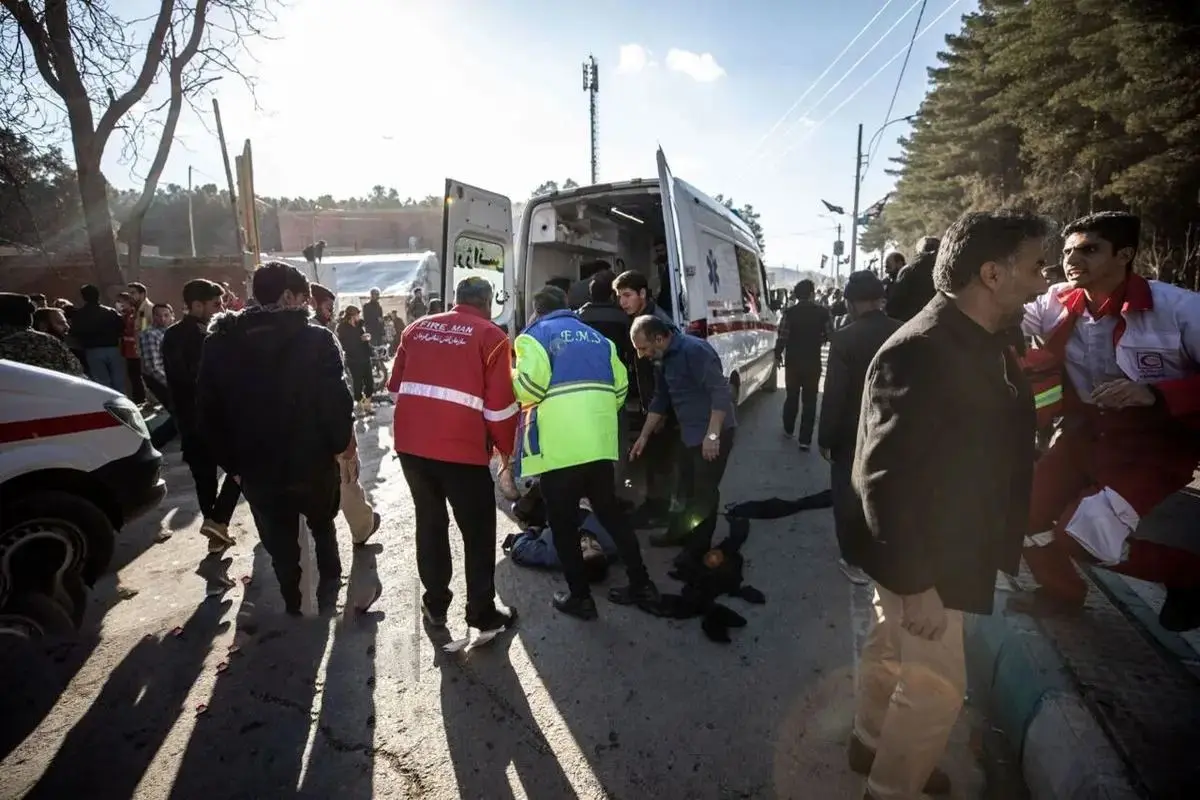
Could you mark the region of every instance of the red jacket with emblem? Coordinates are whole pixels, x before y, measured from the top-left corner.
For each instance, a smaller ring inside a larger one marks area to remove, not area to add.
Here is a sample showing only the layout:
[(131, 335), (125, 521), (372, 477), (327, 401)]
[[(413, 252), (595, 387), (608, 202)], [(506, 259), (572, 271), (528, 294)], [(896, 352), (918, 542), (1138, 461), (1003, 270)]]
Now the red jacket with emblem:
[(493, 447), (510, 456), (515, 442), (518, 409), (511, 382), (512, 346), (505, 333), (488, 319), (484, 312), (467, 305), (456, 305), (451, 311), (422, 318), (404, 329), (387, 389), (396, 397), (394, 431), (396, 452), (454, 463), (488, 465)]

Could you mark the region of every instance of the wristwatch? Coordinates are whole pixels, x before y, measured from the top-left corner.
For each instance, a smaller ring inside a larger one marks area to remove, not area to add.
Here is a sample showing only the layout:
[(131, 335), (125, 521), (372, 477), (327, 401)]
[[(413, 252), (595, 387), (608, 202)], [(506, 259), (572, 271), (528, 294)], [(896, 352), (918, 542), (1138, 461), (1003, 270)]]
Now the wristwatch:
[(719, 435), (715, 433), (708, 433), (705, 438), (711, 442), (715, 442), (719, 441)]

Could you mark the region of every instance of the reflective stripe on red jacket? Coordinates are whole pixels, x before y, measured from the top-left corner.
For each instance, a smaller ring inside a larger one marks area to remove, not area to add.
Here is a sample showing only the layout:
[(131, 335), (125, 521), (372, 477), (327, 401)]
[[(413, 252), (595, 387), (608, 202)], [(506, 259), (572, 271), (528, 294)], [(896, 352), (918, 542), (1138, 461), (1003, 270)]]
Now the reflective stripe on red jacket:
[(513, 392), (511, 378), (511, 345), (505, 333), (488, 319), (484, 311), (458, 304), (451, 311), (421, 318), (404, 329), (387, 389), (396, 397), (394, 434), (396, 452), (456, 463), (488, 465), (492, 447), (511, 455), (515, 439), (518, 407)]

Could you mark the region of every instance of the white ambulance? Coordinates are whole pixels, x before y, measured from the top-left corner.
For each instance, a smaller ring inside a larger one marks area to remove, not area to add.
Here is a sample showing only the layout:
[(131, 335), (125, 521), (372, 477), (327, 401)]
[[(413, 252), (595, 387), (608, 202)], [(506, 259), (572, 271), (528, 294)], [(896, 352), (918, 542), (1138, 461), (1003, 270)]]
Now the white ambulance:
[[(601, 259), (617, 273), (631, 268), (647, 275), (653, 295), (667, 298), (663, 306), (682, 329), (708, 340), (720, 356), (739, 403), (758, 390), (771, 391), (776, 387), (774, 351), (780, 317), (754, 235), (738, 216), (688, 183), (672, 175), (662, 149), (657, 150), (658, 178), (589, 186), (532, 198), (525, 206), (515, 238), (511, 199), (450, 179), (446, 180), (443, 253), (458, 253), (465, 249), (480, 255), (473, 263), (488, 265), (498, 288), (492, 320), (514, 333), (532, 316), (532, 295), (550, 280), (564, 278), (573, 283), (581, 278), (582, 266)], [(457, 282), (478, 271), (446, 267), (443, 272), (442, 295), (451, 299)], [(665, 242), (668, 262), (664, 288), (652, 256), (656, 242)], [(442, 258), (443, 265), (455, 265), (455, 258)]]
[(161, 454), (151, 445), (147, 427), (138, 408), (125, 396), (91, 381), (28, 365), (0, 359), (0, 634), (29, 638), (70, 633), (79, 628), (85, 613), (89, 588), (110, 566), (117, 532), (132, 519), (158, 505), (166, 493)]

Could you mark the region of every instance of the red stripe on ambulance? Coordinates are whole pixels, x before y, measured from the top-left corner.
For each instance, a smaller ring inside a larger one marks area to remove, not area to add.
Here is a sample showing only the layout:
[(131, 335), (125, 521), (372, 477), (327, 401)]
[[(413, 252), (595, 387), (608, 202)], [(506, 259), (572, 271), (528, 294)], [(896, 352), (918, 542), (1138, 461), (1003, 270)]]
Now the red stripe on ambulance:
[(107, 411), (100, 411), (36, 419), (0, 423), (0, 444), (8, 444), (33, 439), (68, 435), (116, 427), (122, 424), (117, 418)]

